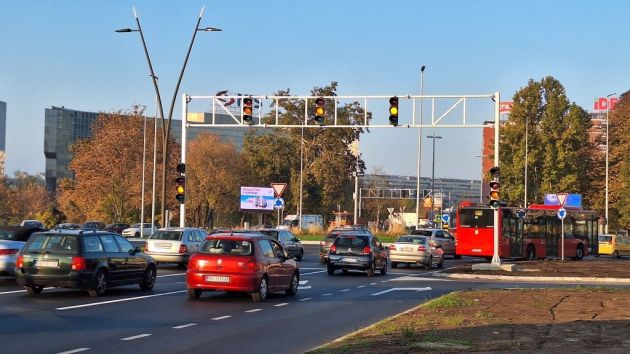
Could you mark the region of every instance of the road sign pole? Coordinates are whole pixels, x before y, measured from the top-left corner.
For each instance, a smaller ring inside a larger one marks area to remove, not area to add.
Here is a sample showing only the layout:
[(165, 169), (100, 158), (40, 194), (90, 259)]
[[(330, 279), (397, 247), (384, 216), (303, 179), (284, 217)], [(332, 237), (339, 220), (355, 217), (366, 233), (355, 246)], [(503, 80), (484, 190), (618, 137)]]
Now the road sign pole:
[[(499, 92), (495, 92), (493, 100), (495, 105), (494, 110), (495, 121), (494, 122), (494, 141), (495, 145), (494, 156), (494, 166), (499, 167), (499, 159), (500, 123), (500, 96)], [(493, 234), (493, 255), (491, 263), (496, 267), (500, 267), (501, 263), (499, 253), (499, 237), (500, 233), (499, 226), (499, 208), (495, 208), (493, 214), (493, 223), (494, 227)]]
[(562, 218), (561, 221), (561, 243), (562, 241), (561, 248), (561, 260), (564, 261), (564, 240), (565, 236), (564, 231), (564, 218)]

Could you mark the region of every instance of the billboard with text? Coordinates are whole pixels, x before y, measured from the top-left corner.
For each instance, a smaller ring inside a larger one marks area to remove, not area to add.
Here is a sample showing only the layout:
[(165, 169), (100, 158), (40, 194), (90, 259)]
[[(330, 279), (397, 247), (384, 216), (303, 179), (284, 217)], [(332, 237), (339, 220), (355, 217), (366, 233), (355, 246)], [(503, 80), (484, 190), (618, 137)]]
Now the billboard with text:
[(253, 211), (273, 211), (274, 192), (273, 188), (263, 187), (248, 187), (242, 186), (241, 188), (239, 208), (240, 210)]

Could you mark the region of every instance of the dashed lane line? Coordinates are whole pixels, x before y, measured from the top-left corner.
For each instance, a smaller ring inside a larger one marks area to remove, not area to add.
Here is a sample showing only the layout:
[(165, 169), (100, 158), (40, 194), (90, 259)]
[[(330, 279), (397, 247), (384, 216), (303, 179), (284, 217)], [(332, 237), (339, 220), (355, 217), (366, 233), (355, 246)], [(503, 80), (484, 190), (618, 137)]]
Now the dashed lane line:
[(233, 316), (227, 315), (225, 316), (215, 317), (210, 320), (216, 321), (225, 319), (230, 318)]
[(366, 286), (364, 285), (359, 285), (361, 286), (357, 286), (357, 288), (363, 288)]
[(299, 275), (303, 276), (315, 274), (322, 273), (326, 272), (328, 270), (319, 270), (321, 271), (317, 271), (306, 273), (302, 273)]
[(352, 290), (350, 289), (344, 289), (340, 290), (340, 292), (346, 292)]
[(164, 293), (148, 295), (136, 297), (128, 298), (99, 302), (91, 303), (80, 305), (70, 306), (57, 308), (55, 309), (60, 311), (73, 309), (87, 307), (103, 305), (108, 304), (121, 302), (138, 300), (155, 297), (176, 294), (180, 293), (184, 293), (188, 290), (182, 290), (180, 291), (176, 291)]
[(250, 309), (252, 310), (243, 311), (246, 313), (252, 313), (260, 311), (262, 311), (262, 309), (258, 308), (254, 309)]
[(301, 299), (298, 301), (302, 302), (311, 300), (313, 298), (308, 297), (306, 298)]
[(329, 296), (333, 294), (331, 293), (324, 293), (326, 294), (322, 294), (322, 296)]
[(138, 339), (150, 336), (153, 334), (146, 333), (144, 334), (142, 334), (129, 337), (123, 338), (122, 338), (119, 340), (125, 341), (129, 341)]
[(86, 351), (91, 349), (89, 348), (79, 348), (75, 349), (58, 353), (56, 354), (71, 354)]
[(177, 326), (171, 327), (174, 329), (181, 329), (191, 327), (197, 325), (196, 323), (187, 323), (189, 324), (185, 324)]
[(282, 307), (290, 304), (288, 303), (280, 303), (273, 306), (276, 307)]

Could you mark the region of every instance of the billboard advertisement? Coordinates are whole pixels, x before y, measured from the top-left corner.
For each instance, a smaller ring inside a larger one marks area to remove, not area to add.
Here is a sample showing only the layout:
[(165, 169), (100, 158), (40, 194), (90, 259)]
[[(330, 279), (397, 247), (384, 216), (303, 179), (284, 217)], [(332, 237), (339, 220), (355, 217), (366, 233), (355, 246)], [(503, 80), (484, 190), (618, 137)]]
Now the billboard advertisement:
[(249, 187), (241, 186), (240, 201), (239, 206), (240, 210), (257, 211), (273, 211), (274, 209), (273, 205), (274, 199), (274, 192), (273, 188), (263, 187)]
[[(568, 194), (565, 201), (563, 206), (565, 207), (582, 208), (582, 194)], [(544, 205), (561, 205), (559, 200), (557, 194), (545, 194)]]

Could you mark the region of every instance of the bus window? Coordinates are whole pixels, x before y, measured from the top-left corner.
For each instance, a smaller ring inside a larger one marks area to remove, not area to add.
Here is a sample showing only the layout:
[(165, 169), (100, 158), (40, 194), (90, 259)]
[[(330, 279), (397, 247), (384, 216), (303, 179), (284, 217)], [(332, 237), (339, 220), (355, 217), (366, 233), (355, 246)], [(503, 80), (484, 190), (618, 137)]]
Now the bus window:
[(459, 210), (459, 219), (460, 227), (464, 227), (469, 228), (473, 227), (476, 228), (492, 228), (494, 225), (494, 219), (493, 210), (489, 209), (467, 209), (463, 208)]

